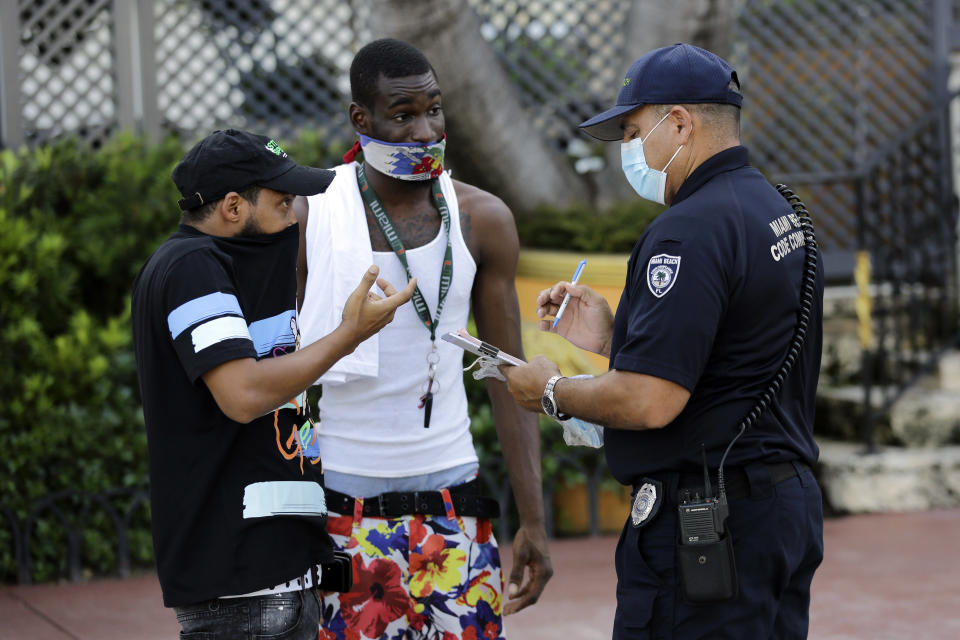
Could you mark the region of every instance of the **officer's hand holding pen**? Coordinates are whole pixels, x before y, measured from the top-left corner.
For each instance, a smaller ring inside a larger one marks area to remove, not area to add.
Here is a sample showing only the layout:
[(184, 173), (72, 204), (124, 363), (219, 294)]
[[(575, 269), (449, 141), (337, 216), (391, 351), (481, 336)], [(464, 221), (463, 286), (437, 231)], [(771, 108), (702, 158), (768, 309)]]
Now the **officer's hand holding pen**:
[[(608, 355), (613, 332), (613, 314), (607, 301), (599, 294), (587, 286), (574, 284), (567, 282), (559, 282), (553, 286), (540, 292), (537, 299), (537, 314), (541, 330), (559, 334), (577, 347), (602, 355)], [(567, 293), (570, 297), (567, 306), (555, 328), (551, 317), (555, 317)]]
[[(570, 293), (566, 292), (551, 324), (551, 329), (556, 328), (568, 304), (571, 297)], [(586, 259), (582, 259), (578, 265), (570, 282), (572, 286), (577, 284), (586, 264)]]

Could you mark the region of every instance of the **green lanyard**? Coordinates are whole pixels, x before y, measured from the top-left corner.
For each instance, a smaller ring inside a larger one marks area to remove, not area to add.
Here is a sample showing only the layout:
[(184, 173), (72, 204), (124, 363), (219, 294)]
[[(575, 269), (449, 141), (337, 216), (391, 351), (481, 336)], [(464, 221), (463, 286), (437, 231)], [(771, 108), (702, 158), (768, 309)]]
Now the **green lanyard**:
[[(447, 241), (440, 276), (437, 313), (433, 319), (419, 287), (415, 288), (412, 299), (416, 313), (429, 332), (432, 344), (431, 353), (428, 357), (428, 379), (426, 391), (420, 399), (420, 407), (425, 409), (424, 428), (429, 426), (437, 364), (436, 330), (452, 281), (453, 267), (451, 225), (450, 212), (439, 184), (439, 179), (431, 180), (433, 201), (440, 215), (447, 234)], [(363, 165), (359, 164), (356, 171), (361, 194), (391, 247), (403, 266), (409, 279), (414, 277), (410, 269), (403, 244), (383, 205), (368, 182)]]
[[(440, 276), (438, 305), (435, 319), (431, 319), (428, 307), (418, 287), (414, 289), (413, 298), (414, 308), (423, 323), (430, 332), (431, 340), (435, 342), (436, 327), (439, 321), (452, 280), (453, 267), (451, 237), (450, 229), (451, 225), (449, 210), (439, 184), (439, 180), (433, 180), (431, 185), (434, 202), (439, 212), (447, 234), (447, 242)], [(366, 179), (363, 165), (357, 165), (357, 177), (362, 196), (373, 213), (374, 217), (389, 243), (405, 269), (408, 278), (414, 277), (409, 267), (405, 249), (385, 209)]]

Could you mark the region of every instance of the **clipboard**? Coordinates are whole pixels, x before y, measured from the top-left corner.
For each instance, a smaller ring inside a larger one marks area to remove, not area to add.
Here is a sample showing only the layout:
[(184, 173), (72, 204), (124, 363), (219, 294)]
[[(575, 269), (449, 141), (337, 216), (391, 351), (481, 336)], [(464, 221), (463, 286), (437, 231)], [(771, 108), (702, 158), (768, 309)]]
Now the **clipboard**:
[(441, 336), (442, 339), (455, 345), (470, 353), (480, 356), (488, 356), (498, 360), (500, 364), (516, 366), (521, 366), (526, 364), (526, 362), (516, 357), (502, 351), (498, 348), (473, 336), (465, 329), (461, 329), (456, 332), (449, 332)]

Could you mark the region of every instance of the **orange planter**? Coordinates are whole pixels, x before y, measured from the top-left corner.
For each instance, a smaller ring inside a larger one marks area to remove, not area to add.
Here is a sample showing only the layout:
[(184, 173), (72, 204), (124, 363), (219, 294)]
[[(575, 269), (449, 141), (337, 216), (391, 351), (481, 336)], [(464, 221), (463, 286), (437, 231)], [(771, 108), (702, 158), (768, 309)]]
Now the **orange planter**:
[[(590, 533), (589, 520), (589, 500), (587, 486), (583, 483), (572, 485), (559, 484), (553, 496), (554, 520), (555, 531), (561, 535), (584, 535)], [(621, 486), (616, 490), (601, 488), (598, 495), (598, 524), (601, 533), (619, 533), (630, 511), (630, 487)]]

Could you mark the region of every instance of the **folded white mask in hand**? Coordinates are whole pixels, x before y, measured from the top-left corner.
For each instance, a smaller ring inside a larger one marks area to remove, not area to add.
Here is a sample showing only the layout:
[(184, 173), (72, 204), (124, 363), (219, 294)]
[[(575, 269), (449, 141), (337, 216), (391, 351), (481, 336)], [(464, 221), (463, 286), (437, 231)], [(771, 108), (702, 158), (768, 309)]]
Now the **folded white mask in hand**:
[[(563, 435), (564, 441), (568, 446), (584, 446), (594, 448), (599, 448), (603, 446), (603, 427), (594, 423), (588, 422), (576, 417), (571, 417), (563, 421), (556, 421), (563, 427), (564, 431)], [(594, 376), (587, 374), (581, 374), (579, 375), (571, 376), (571, 379), (584, 379), (591, 378)]]
[(603, 446), (603, 427), (594, 423), (587, 422), (575, 417), (562, 421), (558, 421), (562, 426), (564, 431), (563, 435), (564, 441), (568, 446), (584, 446), (594, 448), (599, 448)]

